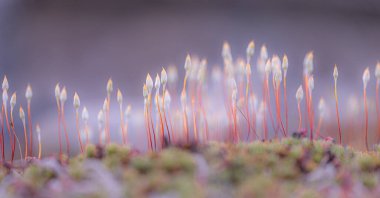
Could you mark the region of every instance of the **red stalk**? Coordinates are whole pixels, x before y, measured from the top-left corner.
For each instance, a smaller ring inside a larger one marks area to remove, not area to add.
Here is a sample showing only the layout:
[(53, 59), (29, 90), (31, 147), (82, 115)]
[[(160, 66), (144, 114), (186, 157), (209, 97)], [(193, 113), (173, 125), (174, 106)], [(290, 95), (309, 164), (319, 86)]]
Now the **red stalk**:
[(29, 137), (30, 145), (29, 143), (30, 147), (30, 156), (33, 156), (33, 128), (31, 116), (31, 105), (29, 100), (27, 103), (28, 119), (29, 133), (30, 139)]
[(364, 88), (364, 101), (365, 117), (365, 142), (367, 151), (369, 151), (368, 140), (368, 112), (367, 97), (366, 88)]
[(66, 141), (66, 147), (68, 158), (70, 155), (70, 145), (67, 129), (67, 125), (65, 120), (64, 107), (64, 103), (62, 103), (61, 106), (61, 117), (63, 125)]

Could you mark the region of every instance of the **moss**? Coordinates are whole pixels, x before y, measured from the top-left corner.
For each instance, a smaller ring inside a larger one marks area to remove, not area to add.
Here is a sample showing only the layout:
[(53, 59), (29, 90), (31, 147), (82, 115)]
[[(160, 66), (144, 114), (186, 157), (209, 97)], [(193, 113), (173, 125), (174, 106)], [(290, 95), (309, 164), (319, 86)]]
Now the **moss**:
[(295, 161), (291, 160), (283, 160), (275, 167), (273, 171), (273, 175), (277, 178), (283, 179), (290, 180), (296, 179), (300, 174), (300, 173), (296, 167), (295, 165)]
[(245, 198), (252, 197), (277, 197), (281, 194), (279, 190), (279, 184), (274, 179), (269, 176), (262, 174), (256, 178), (252, 178), (245, 181), (239, 188), (236, 196), (239, 197)]
[(149, 158), (145, 156), (137, 156), (133, 158), (131, 162), (132, 167), (139, 171), (140, 173), (144, 174), (149, 172), (153, 168), (153, 164)]
[(323, 145), (319, 142), (318, 142), (314, 144), (312, 155), (312, 158), (315, 163), (320, 163), (320, 162), (322, 159), (324, 155), (325, 151)]
[(380, 167), (380, 161), (377, 155), (371, 154), (363, 154), (358, 156), (358, 162), (359, 166), (362, 171), (367, 171), (367, 172), (376, 170), (377, 169)]
[(119, 152), (119, 146), (117, 144), (113, 143), (109, 144), (108, 144), (105, 149), (106, 153), (106, 157), (107, 156), (117, 155)]
[(69, 164), (68, 171), (69, 175), (73, 180), (78, 181), (82, 180), (86, 178), (86, 174), (82, 163), (77, 161), (74, 161)]
[(33, 188), (39, 189), (46, 185), (47, 182), (56, 177), (56, 173), (52, 170), (44, 167), (42, 167), (35, 165), (31, 165), (25, 170), (23, 178), (25, 182)]
[(0, 166), (0, 184), (4, 178), (8, 173), (7, 172), (9, 171), (7, 171), (3, 168)]
[(295, 145), (290, 149), (289, 156), (294, 159), (298, 159), (302, 157), (304, 153), (304, 148), (300, 145)]
[(361, 179), (364, 186), (365, 186), (369, 189), (374, 189), (378, 184), (378, 176), (376, 174), (372, 174), (366, 173), (361, 175)]
[(89, 158), (95, 158), (96, 156), (96, 146), (92, 144), (88, 144), (90, 145), (87, 145), (86, 150), (86, 157)]
[(161, 153), (159, 158), (158, 165), (163, 169), (168, 172), (183, 171), (190, 173), (193, 173), (195, 169), (195, 163), (193, 160), (192, 156), (187, 153), (175, 148), (171, 148), (166, 150)]
[(330, 149), (333, 154), (339, 158), (337, 159), (344, 160), (345, 152), (344, 147), (343, 147), (340, 145), (334, 145), (336, 144), (332, 145)]
[(320, 193), (313, 189), (308, 188), (306, 189), (301, 190), (303, 191), (298, 191), (300, 192), (298, 196), (296, 197), (303, 198), (321, 198), (322, 196), (321, 197)]

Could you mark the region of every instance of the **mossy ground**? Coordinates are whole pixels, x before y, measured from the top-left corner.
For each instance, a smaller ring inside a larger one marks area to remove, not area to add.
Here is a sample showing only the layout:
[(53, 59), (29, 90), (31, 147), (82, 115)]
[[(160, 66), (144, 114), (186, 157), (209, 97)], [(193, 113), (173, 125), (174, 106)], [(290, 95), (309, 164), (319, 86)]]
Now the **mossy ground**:
[(316, 141), (312, 143), (305, 139), (295, 139), (291, 138), (280, 141), (231, 144), (213, 142), (206, 145), (193, 146), (191, 150), (181, 147), (169, 147), (159, 152), (149, 153), (142, 153), (114, 144), (109, 145), (104, 148), (92, 145), (88, 146), (85, 153), (70, 159), (67, 164), (62, 165), (56, 159), (50, 158), (33, 161), (25, 168), (19, 169), (2, 166), (0, 170), (0, 193), (6, 197), (89, 197), (93, 198), (110, 197), (278, 197), (376, 197), (380, 190), (379, 180), (380, 160), (380, 151), (364, 152), (357, 151), (349, 147), (344, 147), (324, 141)]

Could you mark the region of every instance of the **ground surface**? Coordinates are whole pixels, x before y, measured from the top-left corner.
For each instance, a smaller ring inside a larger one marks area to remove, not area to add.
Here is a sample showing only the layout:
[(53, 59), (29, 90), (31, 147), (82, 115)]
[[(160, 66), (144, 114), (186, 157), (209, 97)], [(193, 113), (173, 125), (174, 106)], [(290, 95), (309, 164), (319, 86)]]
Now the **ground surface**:
[(234, 145), (221, 143), (212, 143), (202, 146), (193, 145), (182, 147), (170, 147), (160, 152), (143, 154), (133, 150), (115, 145), (110, 145), (105, 148), (89, 146), (85, 154), (70, 159), (68, 163), (63, 165), (53, 158), (48, 158), (41, 160), (32, 160), (24, 167), (16, 167), (2, 166), (0, 170), (0, 197), (89, 197), (93, 198), (114, 197), (225, 197), (375, 197), (379, 194), (380, 190), (379, 180), (380, 152), (376, 151), (365, 153), (346, 148), (324, 141), (317, 141), (312, 144), (307, 140), (291, 139), (286, 139), (279, 142), (264, 143), (260, 142)]

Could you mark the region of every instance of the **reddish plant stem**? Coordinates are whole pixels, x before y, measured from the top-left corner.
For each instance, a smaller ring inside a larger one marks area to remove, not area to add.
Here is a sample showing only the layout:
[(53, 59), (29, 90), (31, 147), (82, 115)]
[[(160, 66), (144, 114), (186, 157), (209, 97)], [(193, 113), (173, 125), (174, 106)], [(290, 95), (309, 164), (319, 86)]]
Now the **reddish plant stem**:
[[(243, 112), (240, 108), (236, 108), (238, 111), (239, 109), (239, 111), (245, 120), (247, 121), (247, 118)], [(258, 139), (257, 133), (256, 135), (255, 128), (254, 130), (251, 126), (251, 130), (255, 132), (254, 134), (256, 139), (257, 137)], [(245, 139), (248, 139), (248, 135), (247, 133), (247, 138)]]
[(33, 126), (31, 116), (31, 103), (29, 100), (27, 103), (28, 119), (29, 134), (30, 148), (30, 156), (33, 156)]
[(109, 144), (111, 142), (110, 131), (110, 103), (111, 97), (110, 99), (110, 94), (108, 94), (107, 97), (107, 101), (106, 116), (106, 125), (105, 129), (107, 142)]
[[(336, 113), (338, 123), (339, 139), (339, 144), (342, 144), (342, 137), (341, 126), (339, 112), (338, 105), (338, 101), (337, 90), (336, 83), (335, 81), (334, 93), (335, 97)], [(365, 99), (366, 97), (366, 90), (364, 93)], [(366, 101), (365, 102), (366, 104)]]
[(122, 136), (122, 144), (125, 145), (126, 143), (125, 128), (124, 120), (123, 111), (123, 107), (122, 103), (119, 104), (120, 118), (120, 125)]
[(380, 111), (379, 96), (379, 90), (380, 80), (378, 79), (377, 78), (376, 85), (376, 110), (378, 123), (377, 121), (378, 129), (377, 143), (378, 142), (380, 141)]
[[(304, 75), (304, 80), (305, 94), (306, 98), (305, 96), (306, 103), (307, 115), (307, 119), (311, 125), (310, 118), (311, 120), (310, 114), (311, 116), (310, 111), (310, 100), (309, 87), (308, 80), (309, 82), (309, 77), (308, 75)], [(310, 141), (313, 141), (313, 132), (311, 128), (310, 133)], [(307, 122), (305, 126), (307, 127)]]
[(201, 110), (202, 115), (204, 119), (205, 134), (206, 140), (207, 142), (209, 138), (209, 131), (207, 118), (203, 103), (202, 93), (201, 92), (202, 88), (201, 84), (199, 84), (198, 89), (198, 95), (199, 107)]
[(187, 116), (187, 112), (185, 107), (183, 110), (183, 127), (184, 133), (187, 143), (189, 143), (189, 136), (187, 122), (188, 122), (187, 119), (188, 121)]
[(59, 100), (57, 98), (57, 104), (58, 120), (58, 131), (59, 147), (59, 157), (61, 160), (62, 156), (62, 145), (61, 130), (61, 121), (60, 123), (61, 117), (61, 113)]
[(171, 136), (170, 131), (168, 125), (167, 119), (165, 111), (165, 98), (166, 92), (166, 88), (164, 85), (163, 90), (162, 104), (163, 112), (163, 118), (165, 122), (165, 125), (166, 127), (169, 140), (170, 144), (171, 142)]
[[(267, 125), (266, 118), (266, 93), (265, 84), (264, 82), (263, 85), (263, 123), (264, 137), (264, 141), (267, 141), (268, 139)], [(265, 82), (265, 80), (263, 81)]]
[(24, 158), (26, 161), (28, 154), (28, 142), (27, 131), (25, 122), (23, 121), (24, 136), (25, 144), (25, 151)]
[(148, 118), (150, 118), (150, 123), (153, 135), (154, 148), (155, 150), (157, 149), (156, 138), (157, 140), (156, 135), (156, 133), (155, 133), (153, 121), (152, 116), (152, 108), (151, 95), (149, 94), (148, 98), (149, 102), (149, 106), (150, 104), (148, 114), (149, 115)]
[(232, 105), (233, 120), (234, 128), (234, 138), (233, 138), (235, 143), (238, 143), (240, 140), (239, 134), (237, 128), (237, 118), (236, 109), (236, 105)]
[(275, 126), (272, 112), (270, 102), (270, 92), (269, 85), (268, 76), (266, 75), (265, 79), (266, 93), (266, 97), (268, 108), (268, 110), (269, 114), (272, 127), (275, 132), (276, 136), (277, 139), (277, 135), (278, 131)]
[(76, 127), (78, 138), (79, 143), (81, 152), (82, 154), (83, 152), (84, 151), (82, 142), (81, 137), (79, 123), (79, 113), (77, 109), (76, 111)]
[(63, 125), (65, 135), (66, 143), (67, 156), (69, 157), (70, 155), (70, 144), (67, 130), (67, 126), (65, 118), (64, 109), (64, 105), (62, 102), (61, 107), (61, 117)]
[(364, 102), (365, 118), (365, 143), (367, 151), (369, 151), (368, 140), (368, 110), (367, 97), (366, 88), (364, 88)]
[(144, 116), (146, 124), (146, 129), (148, 144), (148, 149), (151, 151), (153, 151), (153, 147), (151, 137), (150, 126), (149, 119), (147, 114), (148, 110), (147, 105), (145, 105), (144, 110)]
[(299, 121), (298, 128), (298, 132), (301, 131), (302, 125), (302, 115), (301, 110), (300, 101), (297, 102), (298, 109)]
[(2, 127), (1, 134), (1, 141), (2, 157), (2, 162), (5, 162), (5, 153), (4, 149), (5, 151), (4, 140), (4, 128), (3, 113), (3, 109), (2, 107), (1, 116), (1, 129)]
[(288, 133), (288, 109), (287, 94), (287, 79), (285, 75), (283, 84), (284, 88), (284, 97), (285, 113), (285, 120), (286, 124), (285, 122), (286, 126), (285, 126), (286, 128), (286, 133)]
[(161, 148), (165, 147), (164, 146), (164, 127), (162, 115), (161, 110), (158, 94), (156, 94), (156, 99), (157, 107), (159, 115), (160, 121), (159, 119), (160, 124), (159, 122), (160, 126), (160, 134)]
[(192, 104), (192, 114), (193, 124), (194, 136), (195, 142), (198, 142), (198, 133), (197, 129), (196, 116), (195, 100), (193, 97), (191, 102)]
[[(228, 95), (227, 97), (226, 89), (227, 91), (226, 86), (226, 82), (225, 82), (223, 83), (222, 84), (222, 94), (224, 98), (224, 104), (227, 118), (229, 130), (228, 131), (228, 137), (229, 135), (230, 137), (233, 130), (233, 123), (230, 121), (233, 119), (232, 116), (230, 105), (229, 106), (230, 102)], [(225, 78), (226, 80), (226, 76), (225, 74)]]
[(279, 98), (280, 92), (279, 86), (277, 86), (276, 89), (275, 94), (276, 94), (275, 98), (276, 96), (276, 106), (277, 120), (279, 124), (277, 124), (281, 126), (284, 137), (287, 137), (287, 134), (285, 129), (283, 123), (281, 116), (281, 111)]
[(247, 75), (247, 79), (246, 92), (246, 102), (245, 106), (246, 106), (247, 119), (248, 135), (248, 140), (249, 142), (249, 138), (251, 131), (250, 117), (249, 108), (249, 94), (250, 88), (249, 90), (250, 81), (250, 77), (251, 76)]
[(4, 107), (5, 115), (6, 125), (9, 137), (11, 149), (11, 163), (13, 163), (15, 151), (15, 137), (13, 133), (12, 132), (9, 122), (7, 107), (6, 106)]
[[(22, 153), (21, 144), (15, 130), (14, 124), (13, 109), (12, 109), (10, 114), (11, 120), (11, 124), (12, 132), (14, 136), (17, 141), (19, 149), (20, 155), (20, 159), (22, 159)], [(15, 141), (14, 144), (15, 146)]]

